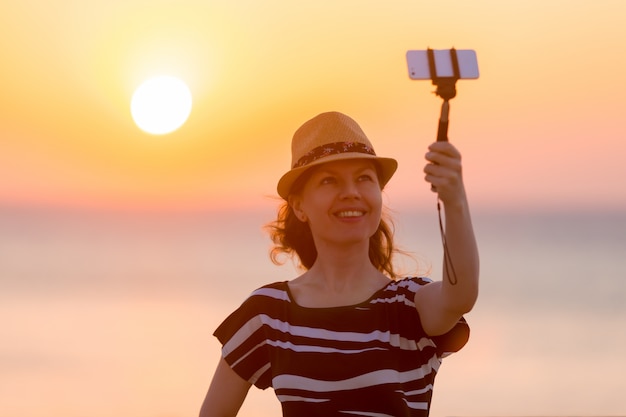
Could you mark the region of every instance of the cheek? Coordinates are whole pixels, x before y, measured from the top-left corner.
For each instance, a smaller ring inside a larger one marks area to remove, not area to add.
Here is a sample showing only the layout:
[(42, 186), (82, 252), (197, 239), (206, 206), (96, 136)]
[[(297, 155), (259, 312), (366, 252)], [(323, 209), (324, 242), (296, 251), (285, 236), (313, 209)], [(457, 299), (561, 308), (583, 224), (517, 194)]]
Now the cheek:
[(309, 220), (320, 216), (321, 213), (325, 212), (324, 207), (325, 207), (323, 199), (319, 195), (311, 198), (303, 198), (299, 206), (301, 211), (306, 215)]
[(376, 201), (376, 205), (379, 217), (382, 216), (383, 207), (384, 205), (382, 192), (380, 190), (377, 194)]
[(382, 207), (382, 190), (379, 189), (381, 188), (373, 188), (368, 191), (367, 196), (369, 202), (372, 207)]

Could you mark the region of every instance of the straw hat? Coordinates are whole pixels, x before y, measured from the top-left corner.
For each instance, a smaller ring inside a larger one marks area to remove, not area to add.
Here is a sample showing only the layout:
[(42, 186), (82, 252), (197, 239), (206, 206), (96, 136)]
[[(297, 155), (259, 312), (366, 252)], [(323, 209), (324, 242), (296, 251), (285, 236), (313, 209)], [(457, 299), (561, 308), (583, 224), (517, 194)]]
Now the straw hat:
[(372, 159), (378, 164), (379, 168), (381, 188), (387, 183), (397, 169), (397, 160), (390, 158), (376, 157), (372, 144), (360, 127), (353, 119), (339, 112), (325, 112), (306, 122), (296, 131), (293, 137), (291, 146), (292, 156), (291, 169), (280, 178), (277, 187), (278, 195), (287, 200), (294, 183), (300, 175), (310, 168), (327, 162), (350, 159)]

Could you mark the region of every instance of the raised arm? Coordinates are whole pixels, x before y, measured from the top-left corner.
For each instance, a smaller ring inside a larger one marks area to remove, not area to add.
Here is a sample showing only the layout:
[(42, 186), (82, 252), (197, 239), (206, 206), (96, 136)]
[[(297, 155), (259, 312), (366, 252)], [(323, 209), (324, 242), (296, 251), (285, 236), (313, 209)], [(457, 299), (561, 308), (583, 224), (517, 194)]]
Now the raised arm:
[(424, 170), (426, 181), (433, 185), (444, 207), (445, 223), (445, 239), (452, 266), (444, 264), (442, 280), (428, 284), (416, 294), (415, 301), (425, 331), (430, 335), (437, 335), (445, 333), (453, 327), (461, 316), (472, 309), (478, 295), (479, 267), (479, 256), (470, 215), (469, 207), (462, 176), (461, 154), (450, 142), (434, 142), (425, 157), (428, 162)]
[(221, 358), (214, 375), (208, 391), (201, 408), (199, 417), (232, 417), (236, 416), (250, 388), (251, 384), (243, 379), (233, 371), (223, 358)]

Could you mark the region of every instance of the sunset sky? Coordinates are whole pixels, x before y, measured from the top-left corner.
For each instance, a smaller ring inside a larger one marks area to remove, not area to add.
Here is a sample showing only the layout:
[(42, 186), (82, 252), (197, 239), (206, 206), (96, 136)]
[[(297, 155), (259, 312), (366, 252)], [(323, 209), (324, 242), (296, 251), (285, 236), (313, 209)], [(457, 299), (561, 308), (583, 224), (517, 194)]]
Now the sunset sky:
[[(201, 209), (227, 206), (256, 207), (275, 195), (275, 181), (288, 167), (290, 137), (301, 123), (322, 111), (339, 110), (355, 118), (374, 142), (377, 153), (398, 158), (401, 167), (386, 192), (392, 204), (420, 205), (431, 194), (422, 180), (423, 153), (435, 136), (440, 104), (429, 81), (410, 81), (404, 54), (412, 49), (474, 49), (477, 53), (481, 79), (457, 82), (458, 95), (451, 103), (450, 139), (463, 151), (466, 180), (474, 206), (493, 208), (626, 208), (626, 128), (623, 121), (626, 86), (622, 70), (626, 67), (626, 1), (402, 1), (380, 2), (358, 1), (276, 2), (238, 1), (144, 1), (8, 0), (0, 5), (0, 205), (168, 209)], [(142, 81), (159, 74), (178, 76), (189, 85), (194, 104), (188, 123), (170, 135), (154, 136), (140, 131), (130, 117), (130, 98)]]
[[(441, 102), (430, 82), (409, 80), (405, 52), (424, 48), (476, 50), (481, 78), (459, 81), (451, 106), (449, 138), (463, 153), (464, 174), (481, 252), (481, 297), (471, 315), (472, 343), (447, 361), (437, 389), (432, 416), (625, 416), (626, 280), (626, 122), (626, 0), (247, 1), (242, 0), (0, 0), (0, 323), (0, 415), (15, 417), (178, 417), (196, 415), (220, 352), (211, 331), (255, 288), (267, 282), (294, 278), (292, 264), (279, 269), (268, 260), (269, 240), (260, 227), (275, 215), (276, 181), (289, 168), (291, 135), (303, 122), (324, 111), (342, 111), (357, 120), (374, 144), (377, 154), (397, 158), (400, 167), (385, 191), (385, 202), (396, 211), (398, 246), (415, 254), (422, 271), (440, 280), (441, 239), (431, 187), (423, 181), (424, 153), (435, 137)], [(131, 116), (131, 96), (144, 81), (158, 75), (176, 76), (188, 85), (194, 103), (187, 123), (171, 134), (151, 135), (138, 128)], [(272, 392), (253, 390), (240, 417), (277, 416), (279, 406)]]

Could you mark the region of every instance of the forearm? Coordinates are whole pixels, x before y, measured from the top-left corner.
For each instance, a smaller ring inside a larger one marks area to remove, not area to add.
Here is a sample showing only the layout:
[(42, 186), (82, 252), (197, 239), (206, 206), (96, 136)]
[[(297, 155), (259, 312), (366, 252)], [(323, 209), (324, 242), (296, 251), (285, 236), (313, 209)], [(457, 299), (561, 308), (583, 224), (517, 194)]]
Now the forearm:
[(442, 294), (447, 310), (465, 313), (471, 310), (478, 296), (479, 278), (479, 256), (467, 199), (463, 199), (455, 204), (445, 204), (445, 235), (446, 251), (444, 255)]

